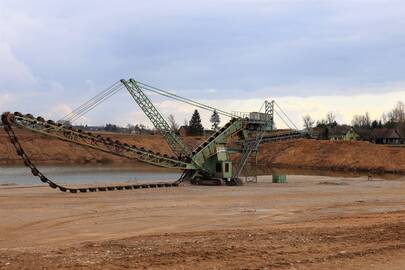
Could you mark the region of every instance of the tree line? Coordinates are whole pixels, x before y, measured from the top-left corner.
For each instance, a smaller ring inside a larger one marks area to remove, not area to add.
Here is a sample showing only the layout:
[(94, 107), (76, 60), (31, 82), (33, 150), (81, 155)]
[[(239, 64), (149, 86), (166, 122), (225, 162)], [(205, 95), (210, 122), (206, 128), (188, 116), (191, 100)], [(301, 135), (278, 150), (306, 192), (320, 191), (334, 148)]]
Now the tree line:
[[(200, 136), (204, 134), (204, 126), (203, 128), (201, 117), (198, 110), (195, 110), (192, 115), (190, 120), (189, 121), (185, 120), (183, 125), (187, 130), (188, 135), (196, 136)], [(217, 111), (215, 110), (214, 110), (210, 118), (211, 127), (214, 131), (218, 130), (220, 122), (221, 122), (220, 117)], [(178, 132), (179, 128), (179, 124), (176, 121), (173, 115), (169, 115), (168, 121), (173, 132)]]
[[(372, 129), (381, 128), (405, 128), (405, 105), (402, 101), (398, 101), (394, 108), (388, 112), (383, 113), (379, 119), (372, 119), (367, 111), (364, 115), (354, 115), (351, 122), (351, 125), (356, 128)], [(302, 117), (305, 129), (309, 130), (315, 127), (333, 127), (338, 125), (336, 119), (336, 115), (332, 112), (328, 112), (325, 118), (320, 120), (316, 121), (309, 115), (305, 115)]]
[[(128, 124), (124, 127), (114, 124), (108, 123), (103, 126), (74, 125), (68, 121), (63, 121), (63, 126), (74, 126), (75, 128), (79, 128), (83, 130), (94, 131), (101, 131), (110, 132), (125, 133), (148, 134), (153, 134), (157, 132), (154, 128), (150, 128), (142, 124)], [(204, 134), (204, 129), (199, 111), (195, 110), (192, 115), (190, 120), (184, 120), (184, 126), (187, 130), (187, 134), (194, 136), (199, 136)], [(221, 121), (218, 112), (214, 110), (210, 118), (211, 128), (215, 131), (219, 129), (219, 125)], [(179, 131), (180, 127), (173, 114), (170, 114), (167, 120), (171, 130), (176, 133)]]

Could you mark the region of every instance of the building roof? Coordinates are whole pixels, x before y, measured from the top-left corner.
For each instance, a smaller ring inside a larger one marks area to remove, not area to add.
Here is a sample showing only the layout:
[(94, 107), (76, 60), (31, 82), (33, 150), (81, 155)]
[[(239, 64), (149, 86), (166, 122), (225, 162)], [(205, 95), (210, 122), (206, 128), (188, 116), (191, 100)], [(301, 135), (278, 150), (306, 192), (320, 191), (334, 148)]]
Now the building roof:
[(179, 130), (182, 129), (189, 130), (190, 127), (185, 125), (181, 125), (183, 126), (180, 126)]
[(405, 123), (401, 124), (397, 127), (397, 129), (396, 130), (398, 134), (399, 134), (401, 139), (405, 139)]
[(359, 136), (361, 140), (365, 140), (367, 141), (371, 140), (372, 136), (372, 131), (371, 129), (363, 128), (354, 128), (354, 130)]
[(398, 139), (401, 137), (395, 129), (385, 128), (378, 128), (380, 129), (375, 129), (373, 130), (371, 135), (373, 139)]
[(337, 136), (345, 136), (352, 128), (351, 126), (347, 125), (338, 125), (329, 129), (329, 135), (330, 137)]

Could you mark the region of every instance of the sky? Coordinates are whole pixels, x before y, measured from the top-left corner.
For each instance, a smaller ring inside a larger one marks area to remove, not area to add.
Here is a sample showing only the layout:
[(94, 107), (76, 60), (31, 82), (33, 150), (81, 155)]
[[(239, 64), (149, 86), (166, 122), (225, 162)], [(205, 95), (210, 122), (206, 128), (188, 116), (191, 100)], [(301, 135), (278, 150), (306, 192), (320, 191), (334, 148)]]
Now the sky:
[[(257, 111), (265, 100), (275, 100), (298, 126), (302, 126), (302, 116), (308, 114), (318, 121), (330, 111), (335, 113), (339, 122), (350, 123), (353, 115), (368, 112), (374, 118), (379, 118), (383, 112), (390, 110), (398, 100), (405, 101), (405, 2), (401, 0), (226, 0), (217, 1), (153, 0), (147, 1), (129, 0), (103, 1), (0, 0), (0, 111), (18, 111), (58, 119), (101, 91), (122, 78), (132, 78), (227, 111)], [(101, 125), (109, 122), (121, 125), (141, 123), (151, 125), (127, 92), (122, 91), (78, 121), (80, 124)], [(190, 118), (194, 108), (152, 95), (152, 100), (165, 117), (172, 113), (180, 123)], [(208, 126), (209, 112), (201, 112), (204, 124)]]

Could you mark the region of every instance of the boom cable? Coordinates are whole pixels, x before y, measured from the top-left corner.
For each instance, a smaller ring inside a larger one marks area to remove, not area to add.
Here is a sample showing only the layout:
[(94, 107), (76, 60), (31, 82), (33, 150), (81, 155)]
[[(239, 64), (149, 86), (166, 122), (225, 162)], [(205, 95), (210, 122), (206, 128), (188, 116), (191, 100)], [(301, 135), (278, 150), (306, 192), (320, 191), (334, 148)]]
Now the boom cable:
[[(297, 131), (298, 129), (298, 128), (295, 124), (284, 111), (278, 104), (276, 101), (275, 104), (283, 115), (284, 115), (289, 122)], [(288, 124), (286, 125), (290, 127)], [(283, 121), (284, 123), (284, 120)]]
[(275, 113), (282, 121), (289, 129), (293, 129), (288, 123), (288, 121), (287, 121), (276, 111), (274, 111)]
[(184, 103), (198, 107), (202, 109), (208, 110), (211, 111), (216, 111), (220, 114), (229, 117), (235, 117), (230, 113), (213, 107), (208, 105), (203, 104), (199, 102), (192, 100), (191, 99), (182, 97), (170, 92), (157, 88), (141, 82), (137, 81), (136, 80), (137, 83), (142, 89), (156, 93), (160, 95), (168, 97)]
[(68, 121), (72, 122), (75, 121), (82, 116), (115, 94), (124, 87), (119, 83), (121, 82), (117, 82), (112, 85), (87, 101), (59, 120), (60, 121)]
[(83, 111), (79, 114), (74, 117), (71, 121), (75, 121), (87, 113), (92, 110), (100, 104), (107, 100), (107, 99), (111, 97), (115, 94), (119, 92), (123, 87), (124, 86), (119, 86), (119, 87), (108, 93), (109, 94), (103, 97), (103, 98), (89, 106)]
[(64, 119), (68, 118), (72, 115), (79, 111), (85, 107), (90, 103), (94, 101), (96, 99), (103, 95), (107, 92), (117, 84), (117, 82), (112, 85), (99, 93), (95, 96), (84, 103), (68, 114), (63, 117), (62, 119)]

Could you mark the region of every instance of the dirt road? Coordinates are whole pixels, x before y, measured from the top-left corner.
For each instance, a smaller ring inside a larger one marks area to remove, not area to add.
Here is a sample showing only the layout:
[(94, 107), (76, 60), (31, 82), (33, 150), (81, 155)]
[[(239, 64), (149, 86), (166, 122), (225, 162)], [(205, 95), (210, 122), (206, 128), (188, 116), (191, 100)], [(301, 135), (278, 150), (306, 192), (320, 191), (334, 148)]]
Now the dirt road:
[(250, 184), (240, 187), (208, 187), (186, 186), (178, 188), (83, 194), (64, 194), (42, 187), (0, 187), (0, 269), (376, 269), (397, 270), (405, 268), (405, 179), (387, 180), (356, 178), (350, 179), (307, 176), (289, 177), (289, 184), (273, 184), (262, 178), (259, 184)]

